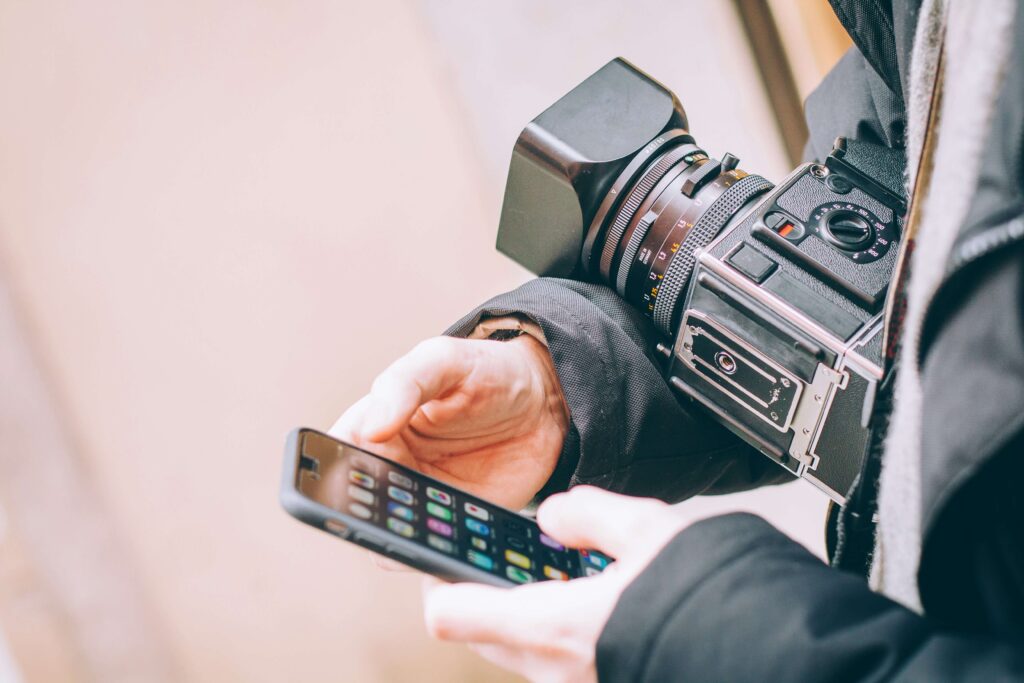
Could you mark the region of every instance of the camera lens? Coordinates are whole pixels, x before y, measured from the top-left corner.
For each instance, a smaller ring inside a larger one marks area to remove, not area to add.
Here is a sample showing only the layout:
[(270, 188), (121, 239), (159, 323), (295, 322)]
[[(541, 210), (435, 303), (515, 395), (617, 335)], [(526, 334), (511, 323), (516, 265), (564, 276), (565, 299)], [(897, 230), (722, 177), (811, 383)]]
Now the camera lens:
[(773, 186), (763, 178), (735, 168), (735, 159), (727, 154), (725, 163), (709, 157), (686, 132), (679, 130), (662, 136), (665, 141), (641, 160), (639, 156), (614, 182), (591, 223), (582, 256), (591, 274), (615, 289), (622, 297), (654, 321), (663, 333), (672, 334), (681, 312), (678, 308), (696, 263), (696, 252), (710, 243), (739, 211)]

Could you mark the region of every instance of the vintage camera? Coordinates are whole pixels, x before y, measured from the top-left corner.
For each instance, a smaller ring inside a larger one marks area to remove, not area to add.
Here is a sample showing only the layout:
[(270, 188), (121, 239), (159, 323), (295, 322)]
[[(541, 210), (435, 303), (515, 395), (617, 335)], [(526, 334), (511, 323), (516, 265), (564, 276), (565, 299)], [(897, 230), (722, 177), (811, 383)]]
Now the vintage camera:
[(803, 164), (776, 186), (761, 177), (739, 170), (735, 156), (711, 157), (695, 143), (679, 100), (670, 91), (620, 58), (599, 70), (527, 125), (513, 150), (497, 242), (498, 249), (539, 275), (582, 279), (606, 284), (650, 318), (665, 338), (658, 346), (667, 382), (683, 395), (704, 407), (741, 437), (791, 472), (807, 479), (842, 504), (859, 474), (868, 440), (871, 402), (882, 375), (882, 308), (896, 260), (904, 205), (900, 187), (901, 159), (887, 149), (840, 139), (825, 162)]

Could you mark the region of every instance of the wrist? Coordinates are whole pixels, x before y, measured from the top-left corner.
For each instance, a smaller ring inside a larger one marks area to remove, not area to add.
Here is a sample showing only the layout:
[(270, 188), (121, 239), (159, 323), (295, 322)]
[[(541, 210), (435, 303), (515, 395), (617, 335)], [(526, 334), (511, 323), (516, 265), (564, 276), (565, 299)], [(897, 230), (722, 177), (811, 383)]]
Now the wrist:
[(569, 423), (569, 410), (553, 360), (547, 347), (530, 334), (522, 334), (506, 342), (519, 348), (526, 358), (544, 401), (543, 411), (555, 425), (560, 435), (560, 443), (565, 438)]

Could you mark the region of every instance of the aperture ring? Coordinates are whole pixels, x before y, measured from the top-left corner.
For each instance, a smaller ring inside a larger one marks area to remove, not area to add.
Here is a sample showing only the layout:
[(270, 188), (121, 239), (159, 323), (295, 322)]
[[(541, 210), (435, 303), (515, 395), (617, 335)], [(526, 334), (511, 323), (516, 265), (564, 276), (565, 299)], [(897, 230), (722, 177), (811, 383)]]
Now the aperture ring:
[(611, 268), (616, 250), (623, 235), (630, 224), (641, 204), (655, 186), (671, 168), (682, 161), (684, 157), (696, 150), (690, 145), (683, 144), (668, 151), (648, 170), (642, 176), (630, 190), (627, 198), (617, 212), (614, 221), (607, 231), (600, 261), (600, 273), (603, 279), (610, 284)]
[(689, 232), (674, 256), (659, 287), (658, 295), (654, 305), (654, 322), (661, 331), (669, 335), (673, 334), (672, 326), (680, 293), (688, 283), (696, 264), (695, 252), (707, 246), (719, 233), (734, 215), (738, 211), (754, 197), (774, 187), (772, 183), (757, 175), (748, 175), (737, 182), (712, 203)]
[(659, 217), (659, 214), (653, 211), (649, 211), (641, 220), (631, 236), (621, 259), (619, 268), (617, 273), (615, 287), (620, 296), (625, 298), (625, 287), (629, 270), (628, 265), (631, 264), (642, 242), (654, 221)]

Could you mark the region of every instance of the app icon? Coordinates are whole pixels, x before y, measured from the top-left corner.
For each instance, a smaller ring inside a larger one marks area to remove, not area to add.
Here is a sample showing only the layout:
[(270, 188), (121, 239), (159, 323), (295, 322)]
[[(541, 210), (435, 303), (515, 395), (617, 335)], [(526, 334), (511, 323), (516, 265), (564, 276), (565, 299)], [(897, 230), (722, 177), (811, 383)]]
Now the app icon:
[(372, 516), (372, 511), (362, 504), (353, 502), (349, 506), (349, 510), (351, 514), (362, 519), (370, 519)]
[(427, 501), (426, 508), (428, 513), (445, 521), (451, 521), (453, 514), (451, 510), (432, 501)]
[(427, 525), (430, 530), (436, 533), (449, 538), (453, 535), (453, 530), (450, 525), (433, 517), (429, 517), (427, 520)]
[(475, 519), (466, 517), (465, 521), (466, 527), (474, 533), (484, 536), (488, 536), (490, 533), (490, 527), (487, 525)]
[(406, 538), (412, 538), (415, 532), (413, 527), (408, 522), (393, 518), (388, 518), (387, 523), (388, 529), (397, 534)]
[(512, 536), (507, 536), (506, 541), (507, 545), (517, 550), (524, 551), (527, 547), (526, 541), (518, 537)]
[(589, 577), (592, 576), (598, 575), (602, 572), (600, 570), (594, 567), (590, 566), (586, 566), (584, 569), (585, 576)]
[(540, 539), (541, 543), (555, 550), (560, 551), (565, 551), (565, 546), (559, 543), (550, 537), (543, 533), (540, 533)]
[(450, 506), (452, 502), (451, 495), (445, 492), (432, 487), (427, 487), (426, 492), (427, 497), (446, 506)]
[(349, 475), (350, 481), (366, 489), (373, 489), (376, 483), (374, 478), (372, 476), (356, 470), (350, 470)]
[(396, 471), (389, 471), (388, 478), (391, 483), (410, 490), (413, 486), (413, 482), (412, 479)]
[(579, 552), (583, 559), (588, 563), (602, 570), (607, 567), (610, 561), (608, 558), (601, 554), (594, 551), (589, 551), (582, 548)]
[(411, 505), (415, 502), (412, 494), (405, 490), (394, 486), (389, 486), (388, 491), (389, 496), (396, 501), (405, 505)]
[(515, 565), (524, 569), (530, 569), (532, 566), (531, 560), (526, 556), (513, 550), (507, 549), (505, 552), (505, 558), (510, 564)]
[(506, 566), (506, 576), (511, 580), (518, 583), (531, 583), (535, 578), (530, 574), (514, 566)]
[(475, 536), (471, 536), (471, 543), (473, 547), (479, 550), (487, 552), (488, 547), (487, 541), (482, 538)]
[(352, 484), (350, 484), (348, 488), (349, 496), (354, 500), (367, 505), (373, 505), (375, 500), (374, 494), (362, 488)]
[(550, 579), (555, 580), (567, 581), (569, 577), (567, 573), (549, 565), (545, 565), (543, 569), (544, 576)]
[(470, 502), (464, 502), (464, 508), (466, 513), (485, 522), (489, 521), (490, 515), (486, 509)]
[(494, 569), (494, 560), (489, 556), (471, 549), (467, 551), (467, 558), (472, 564), (489, 571)]
[(388, 514), (398, 518), (409, 522), (413, 521), (415, 516), (413, 510), (403, 505), (390, 501), (389, 501), (387, 505)]
[(454, 544), (448, 540), (432, 534), (428, 534), (427, 540), (429, 545), (438, 550), (447, 553), (452, 553), (454, 550)]

